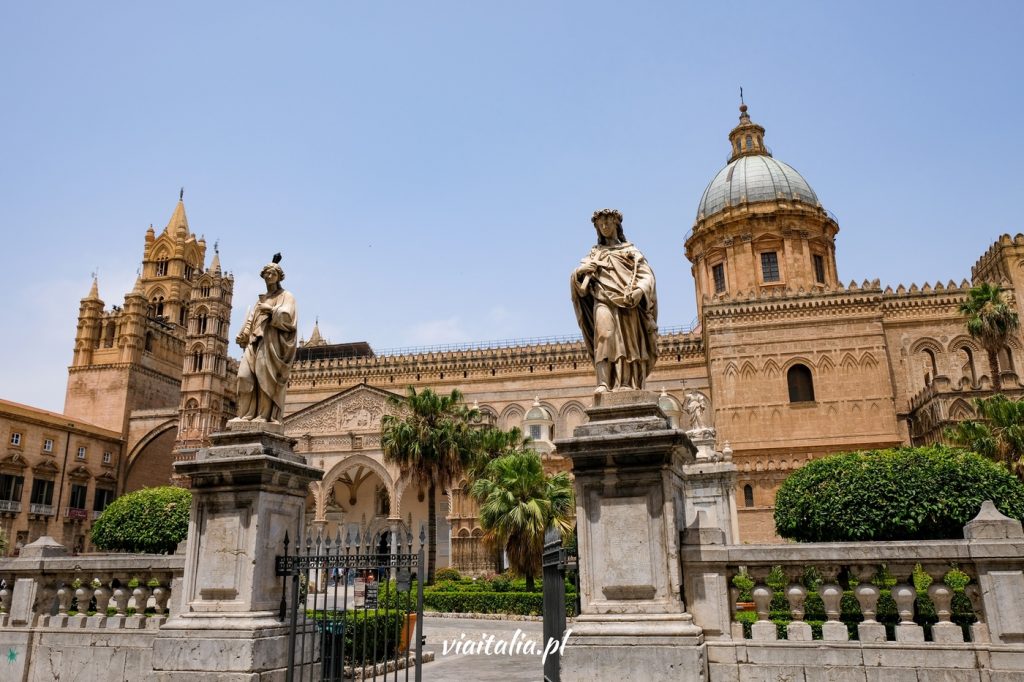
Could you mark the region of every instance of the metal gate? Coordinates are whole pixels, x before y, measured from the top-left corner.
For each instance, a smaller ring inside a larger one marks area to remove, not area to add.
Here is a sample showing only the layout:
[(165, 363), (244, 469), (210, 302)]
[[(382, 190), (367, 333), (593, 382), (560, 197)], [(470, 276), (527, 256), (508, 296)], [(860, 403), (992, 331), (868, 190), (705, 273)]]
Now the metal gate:
[(289, 537), (284, 539), (284, 555), (276, 557), (276, 574), (282, 577), (281, 619), (290, 626), (286, 682), (343, 682), (351, 680), (422, 680), (424, 536), (421, 532), (418, 552), (413, 552), (413, 536), (406, 533), (404, 546), (400, 535), (391, 542), (390, 533), (347, 535), (343, 541), (339, 530), (335, 538), (307, 535), (304, 543), (289, 554)]
[[(576, 547), (563, 547), (561, 534), (555, 527), (546, 529), (542, 563), (543, 577), (543, 642), (561, 641), (566, 629), (565, 577), (568, 573), (576, 588), (575, 615), (579, 613), (579, 595), (578, 560)], [(544, 682), (560, 682), (560, 651), (556, 649), (544, 661)]]

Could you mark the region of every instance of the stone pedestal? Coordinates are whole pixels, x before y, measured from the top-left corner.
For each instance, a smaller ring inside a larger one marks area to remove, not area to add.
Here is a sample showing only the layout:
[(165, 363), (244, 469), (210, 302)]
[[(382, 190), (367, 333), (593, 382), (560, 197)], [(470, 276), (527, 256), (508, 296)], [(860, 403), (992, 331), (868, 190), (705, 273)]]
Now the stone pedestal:
[(189, 478), (193, 495), (180, 608), (162, 627), (153, 649), (153, 669), (157, 680), (253, 680), (284, 679), (284, 667), (287, 656), (288, 628), (279, 618), (283, 581), (275, 575), (275, 556), (282, 553), (286, 531), (294, 544), (302, 535), (302, 526), (309, 483), (320, 479), (323, 471), (309, 466), (292, 449), (294, 442), (282, 434), (280, 425), (241, 423), (228, 432), (213, 434), (211, 447), (198, 450), (194, 460), (175, 463), (175, 473)]
[(622, 681), (662, 679), (668, 670), (680, 682), (707, 680), (707, 661), (703, 633), (682, 606), (678, 535), (684, 526), (684, 466), (695, 461), (696, 449), (683, 431), (673, 428), (657, 404), (657, 394), (641, 391), (603, 393), (600, 406), (588, 410), (589, 422), (575, 429), (574, 437), (556, 442), (559, 453), (572, 459), (577, 501), (577, 526), (580, 568), (581, 609), (561, 659), (562, 682), (611, 678)]

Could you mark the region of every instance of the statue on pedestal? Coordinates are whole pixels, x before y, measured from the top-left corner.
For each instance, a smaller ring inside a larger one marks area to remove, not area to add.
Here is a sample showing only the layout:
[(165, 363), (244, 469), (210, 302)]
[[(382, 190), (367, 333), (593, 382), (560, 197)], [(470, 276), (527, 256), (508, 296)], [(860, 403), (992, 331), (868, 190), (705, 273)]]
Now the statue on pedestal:
[(239, 421), (280, 423), (283, 412), (287, 384), (297, 347), (297, 313), (294, 296), (279, 285), (285, 276), (279, 264), (281, 257), (279, 253), (261, 270), (261, 277), (266, 281), (267, 293), (259, 295), (259, 300), (248, 312), (244, 325), (235, 342), (245, 350), (238, 370), (238, 391)]
[(706, 411), (708, 404), (707, 398), (702, 394), (698, 392), (691, 392), (686, 395), (686, 402), (684, 406), (684, 411), (688, 414), (692, 430), (702, 430), (707, 428), (707, 424), (704, 421), (704, 412)]
[(597, 376), (596, 394), (612, 390), (642, 389), (657, 359), (657, 301), (654, 275), (643, 254), (624, 237), (621, 212), (613, 209), (604, 209), (595, 212), (591, 218), (597, 232), (597, 243), (571, 275), (571, 290), (573, 303), (586, 348), (594, 363)]

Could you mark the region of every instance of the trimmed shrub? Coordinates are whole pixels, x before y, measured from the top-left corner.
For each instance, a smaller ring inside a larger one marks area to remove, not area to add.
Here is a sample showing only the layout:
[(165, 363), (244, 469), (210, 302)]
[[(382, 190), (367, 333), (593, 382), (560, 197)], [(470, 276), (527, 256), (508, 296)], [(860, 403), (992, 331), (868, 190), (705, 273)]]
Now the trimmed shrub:
[(114, 500), (100, 516), (92, 527), (91, 536), (94, 546), (104, 550), (142, 553), (171, 554), (187, 535), (191, 500), (190, 490), (171, 486), (142, 489)]
[(438, 569), (435, 573), (435, 582), (440, 581), (460, 581), (464, 578), (457, 569), (449, 567)]
[(406, 615), (403, 611), (385, 610), (371, 611), (351, 610), (353, 611), (318, 612), (313, 623), (317, 636), (323, 636), (325, 664), (333, 657), (335, 670), (340, 670), (342, 661), (346, 664), (366, 662), (382, 662), (396, 657), (401, 631)]
[(1001, 466), (975, 453), (938, 446), (837, 454), (810, 462), (787, 478), (780, 487), (776, 496), (775, 521), (777, 532), (784, 537), (804, 542), (947, 539), (963, 538), (962, 527), (977, 514), (984, 500), (991, 499), (1002, 513), (1015, 519), (1024, 519), (1024, 485)]

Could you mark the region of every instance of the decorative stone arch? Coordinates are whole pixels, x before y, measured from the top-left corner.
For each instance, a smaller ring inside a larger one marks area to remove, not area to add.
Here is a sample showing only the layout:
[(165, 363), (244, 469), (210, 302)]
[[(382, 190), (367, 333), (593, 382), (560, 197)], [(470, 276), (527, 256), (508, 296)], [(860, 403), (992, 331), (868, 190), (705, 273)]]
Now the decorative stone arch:
[(481, 405), (476, 408), (486, 420), (493, 424), (496, 424), (499, 416), (497, 411), (490, 405)]
[(818, 362), (817, 369), (822, 375), (830, 373), (835, 370), (835, 363), (829, 355), (822, 355)]
[[(556, 437), (564, 438), (572, 436), (572, 432), (576, 426), (587, 422), (586, 407), (580, 401), (574, 400), (570, 400), (563, 404), (557, 413), (556, 424)], [(578, 423), (572, 423), (572, 416), (578, 414), (580, 418)]]
[(762, 372), (763, 371), (767, 378), (776, 378), (781, 372), (779, 365), (774, 359), (770, 358), (765, 362)]
[(391, 474), (383, 464), (374, 458), (361, 454), (353, 454), (346, 456), (325, 473), (320, 486), (320, 498), (318, 510), (318, 519), (323, 519), (326, 512), (326, 502), (327, 494), (339, 480), (344, 473), (359, 466), (363, 466), (370, 470), (378, 476), (384, 484), (390, 499), (392, 508), (392, 515), (396, 515), (399, 508), (400, 491), (396, 490), (396, 483)]
[(976, 340), (968, 335), (962, 334), (952, 339), (947, 345), (947, 352), (955, 352), (966, 346), (975, 354), (984, 353), (984, 350)]
[(869, 351), (865, 351), (861, 356), (859, 361), (859, 365), (863, 368), (873, 368), (878, 366), (878, 362), (874, 355)]
[(932, 351), (933, 353), (938, 354), (945, 352), (945, 350), (941, 344), (933, 338), (928, 337), (924, 337), (916, 340), (910, 347), (909, 351), (911, 355), (917, 354), (927, 349)]
[(976, 415), (968, 402), (962, 398), (958, 398), (951, 403), (949, 410), (949, 419), (955, 421), (961, 421), (974, 419)]
[(514, 403), (505, 407), (502, 411), (499, 417), (499, 427), (505, 430), (509, 430), (513, 425), (522, 428), (522, 422), (526, 412), (524, 408), (518, 404)]
[(749, 380), (756, 376), (757, 371), (753, 364), (749, 361), (745, 361), (741, 367), (739, 371), (740, 376), (745, 380)]
[(840, 361), (839, 365), (842, 371), (847, 372), (854, 371), (858, 368), (858, 364), (857, 360), (851, 352), (845, 352)]

